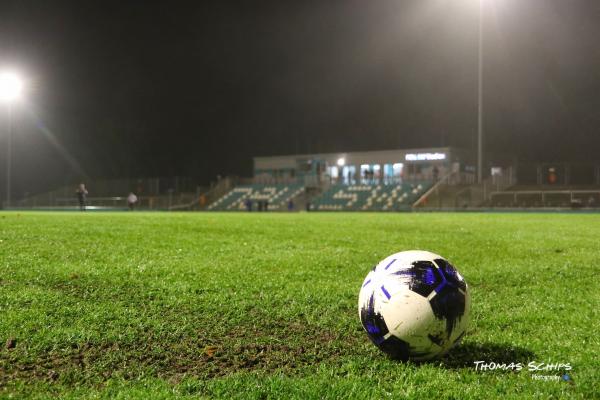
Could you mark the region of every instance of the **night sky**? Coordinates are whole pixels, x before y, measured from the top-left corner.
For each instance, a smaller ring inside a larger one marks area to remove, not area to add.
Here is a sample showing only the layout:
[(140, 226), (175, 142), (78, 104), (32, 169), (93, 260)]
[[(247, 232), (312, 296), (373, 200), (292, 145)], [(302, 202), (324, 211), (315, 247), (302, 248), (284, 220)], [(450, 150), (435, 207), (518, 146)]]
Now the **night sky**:
[[(251, 156), (449, 145), (475, 149), (477, 122), (477, 64), (478, 6), (477, 0), (204, 1), (184, 7), (183, 2), (66, 2), (0, 1), (0, 66), (18, 69), (27, 80), (26, 100), (15, 109), (14, 193), (36, 192), (80, 179), (186, 175), (206, 184), (218, 174), (251, 175)], [(600, 0), (485, 0), (484, 89), (486, 149), (514, 154), (523, 160), (597, 160), (600, 147)], [(6, 112), (0, 108), (0, 193), (4, 190), (6, 135)]]

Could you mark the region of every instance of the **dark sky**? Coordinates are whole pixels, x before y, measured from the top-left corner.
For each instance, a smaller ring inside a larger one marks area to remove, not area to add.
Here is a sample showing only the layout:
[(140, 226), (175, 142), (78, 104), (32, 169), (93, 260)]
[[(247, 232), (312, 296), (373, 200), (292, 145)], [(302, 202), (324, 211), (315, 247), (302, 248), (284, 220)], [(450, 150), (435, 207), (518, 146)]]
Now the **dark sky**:
[[(183, 2), (98, 2), (0, 1), (0, 65), (17, 67), (27, 79), (26, 102), (16, 109), (14, 147), (15, 193), (32, 192), (71, 181), (86, 173), (89, 177), (192, 176), (205, 184), (217, 174), (251, 174), (251, 156), (262, 155), (448, 145), (476, 148), (478, 0), (202, 1), (185, 7)], [(600, 0), (485, 0), (484, 85), (486, 149), (512, 153), (523, 159), (569, 160), (582, 159), (599, 160), (600, 141)], [(2, 178), (0, 188), (4, 188), (6, 130), (0, 130)]]

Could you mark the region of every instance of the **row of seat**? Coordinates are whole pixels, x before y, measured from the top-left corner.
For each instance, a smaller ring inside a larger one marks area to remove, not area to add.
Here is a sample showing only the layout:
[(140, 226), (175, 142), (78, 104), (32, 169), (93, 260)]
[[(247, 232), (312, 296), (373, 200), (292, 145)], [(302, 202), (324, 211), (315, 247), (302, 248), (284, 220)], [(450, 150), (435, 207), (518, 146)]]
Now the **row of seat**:
[[(386, 211), (407, 209), (431, 187), (432, 183), (424, 181), (415, 183), (387, 184), (365, 184), (349, 185), (339, 184), (333, 185), (327, 190), (311, 201), (311, 209), (317, 211)], [(249, 206), (255, 209), (266, 203), (269, 210), (283, 210), (287, 209), (288, 202), (304, 192), (304, 187), (299, 184), (278, 184), (268, 185), (255, 184), (237, 186), (218, 200), (208, 206), (208, 210), (223, 211), (246, 210)]]
[(299, 195), (304, 191), (304, 187), (299, 184), (280, 184), (268, 185), (255, 184), (251, 185), (245, 185), (237, 186), (229, 192), (208, 206), (208, 210), (217, 211), (223, 211), (246, 210), (249, 205), (253, 209), (257, 209), (260, 202), (268, 205), (268, 209), (273, 210), (285, 210), (289, 201)]
[(332, 186), (313, 201), (312, 208), (318, 211), (376, 211), (397, 210), (409, 208), (415, 201), (431, 187), (432, 183), (423, 181), (416, 183), (357, 185), (349, 185), (338, 184)]

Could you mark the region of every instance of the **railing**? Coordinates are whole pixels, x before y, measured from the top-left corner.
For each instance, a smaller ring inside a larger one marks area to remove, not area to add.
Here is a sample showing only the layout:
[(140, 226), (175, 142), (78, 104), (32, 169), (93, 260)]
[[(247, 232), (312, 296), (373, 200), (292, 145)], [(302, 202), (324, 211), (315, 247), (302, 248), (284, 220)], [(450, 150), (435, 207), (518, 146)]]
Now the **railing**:
[[(138, 200), (135, 205), (135, 209), (152, 210), (168, 210), (173, 208), (174, 204), (188, 203), (193, 199), (197, 198), (196, 194), (192, 193), (172, 193), (172, 194), (152, 196), (138, 196)], [(69, 196), (67, 197), (59, 197), (52, 199), (52, 202), (35, 204), (27, 203), (19, 203), (16, 208), (23, 209), (34, 209), (63, 210), (80, 208), (78, 200), (75, 196)], [(123, 210), (128, 208), (127, 197), (121, 196), (106, 196), (104, 197), (87, 197), (86, 202), (86, 208), (92, 210), (98, 209), (115, 210)]]
[(295, 177), (276, 177), (270, 176), (260, 175), (253, 178), (240, 178), (239, 181), (240, 184), (285, 184), (289, 185), (294, 184), (301, 183), (299, 178)]
[[(122, 208), (127, 208), (127, 197), (116, 197), (88, 197), (86, 200), (86, 206), (93, 207), (103, 207), (120, 208), (116, 206), (119, 206)], [(73, 196), (74, 197), (62, 198), (58, 198), (54, 199), (56, 206), (61, 207), (78, 207), (79, 205), (77, 198)]]
[[(445, 207), (452, 208), (477, 207), (481, 206), (490, 199), (489, 196), (492, 190), (499, 191), (503, 190), (515, 184), (512, 171), (505, 175), (501, 175), (491, 176), (485, 179), (481, 184), (477, 184), (475, 174), (468, 172), (451, 172), (442, 178), (413, 204), (413, 208), (419, 207), (424, 205), (431, 195), (436, 195), (440, 203), (439, 207), (442, 207), (442, 203), (446, 203)], [(439, 199), (443, 191), (447, 197), (444, 202)], [(456, 187), (456, 190), (447, 190), (451, 188), (441, 189), (446, 186), (451, 187)], [(453, 199), (452, 205), (447, 204), (450, 197)]]
[(358, 185), (362, 184), (371, 185), (377, 185), (382, 184), (389, 185), (407, 183), (417, 183), (425, 181), (437, 181), (437, 178), (431, 174), (411, 174), (413, 175), (401, 177), (397, 176), (368, 178), (362, 177), (356, 177), (348, 179), (347, 177), (341, 177), (333, 178), (328, 175), (324, 175), (320, 180), (321, 185), (325, 184), (332, 185), (338, 184), (353, 185)]
[(239, 178), (227, 177), (220, 180), (212, 187), (208, 190), (202, 193), (198, 193), (191, 201), (184, 203), (173, 205), (169, 207), (169, 211), (181, 211), (204, 210), (212, 203), (223, 196), (235, 186), (240, 180)]
[[(567, 207), (596, 207), (600, 206), (600, 190), (525, 190), (521, 191), (495, 191), (490, 194), (491, 201), (491, 205), (497, 207)], [(502, 197), (509, 200), (500, 201)]]
[[(174, 203), (180, 202), (177, 196), (183, 193), (185, 194), (194, 193), (197, 187), (195, 179), (184, 177), (174, 177), (166, 178), (154, 177), (154, 178), (108, 179), (87, 180), (85, 183), (91, 195), (96, 196), (97, 199), (101, 198), (106, 201), (116, 195), (116, 197), (125, 196), (133, 191), (138, 197), (143, 196), (163, 204), (162, 198), (168, 199), (170, 193)], [(75, 198), (75, 192), (80, 182), (74, 181), (69, 184), (44, 193), (30, 194), (26, 194), (25, 198), (16, 201), (12, 204), (22, 208), (44, 208), (61, 206), (56, 199), (61, 199), (62, 204)], [(168, 204), (168, 200), (165, 200), (165, 208)]]
[(510, 187), (515, 185), (516, 182), (512, 173), (512, 171), (507, 175), (501, 175), (491, 176), (484, 180), (482, 186), (484, 202), (485, 201), (491, 200), (491, 193), (495, 192), (499, 192), (504, 190)]
[(451, 172), (446, 175), (440, 179), (428, 190), (415, 201), (412, 205), (413, 209), (423, 204), (430, 195), (435, 192), (438, 192), (441, 185), (448, 184), (452, 178), (457, 174), (461, 174), (457, 172)]

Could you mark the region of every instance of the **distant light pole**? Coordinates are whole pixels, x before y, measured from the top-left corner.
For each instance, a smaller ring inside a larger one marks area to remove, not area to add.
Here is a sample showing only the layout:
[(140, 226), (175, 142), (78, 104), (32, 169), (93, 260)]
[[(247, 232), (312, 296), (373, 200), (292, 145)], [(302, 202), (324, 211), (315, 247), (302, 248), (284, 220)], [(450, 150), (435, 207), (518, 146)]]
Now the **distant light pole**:
[(12, 196), (11, 195), (11, 187), (12, 165), (12, 103), (8, 102), (7, 105), (7, 166), (6, 189), (6, 208), (10, 208)]
[(483, 177), (483, 78), (483, 14), (483, 6), (484, 0), (479, 0), (479, 22), (478, 55), (478, 137), (477, 182), (481, 185)]
[(11, 206), (11, 179), (12, 157), (12, 105), (21, 97), (22, 87), (22, 81), (16, 74), (9, 72), (0, 73), (0, 101), (5, 103), (7, 106), (7, 176), (6, 189), (6, 206), (7, 208)]

